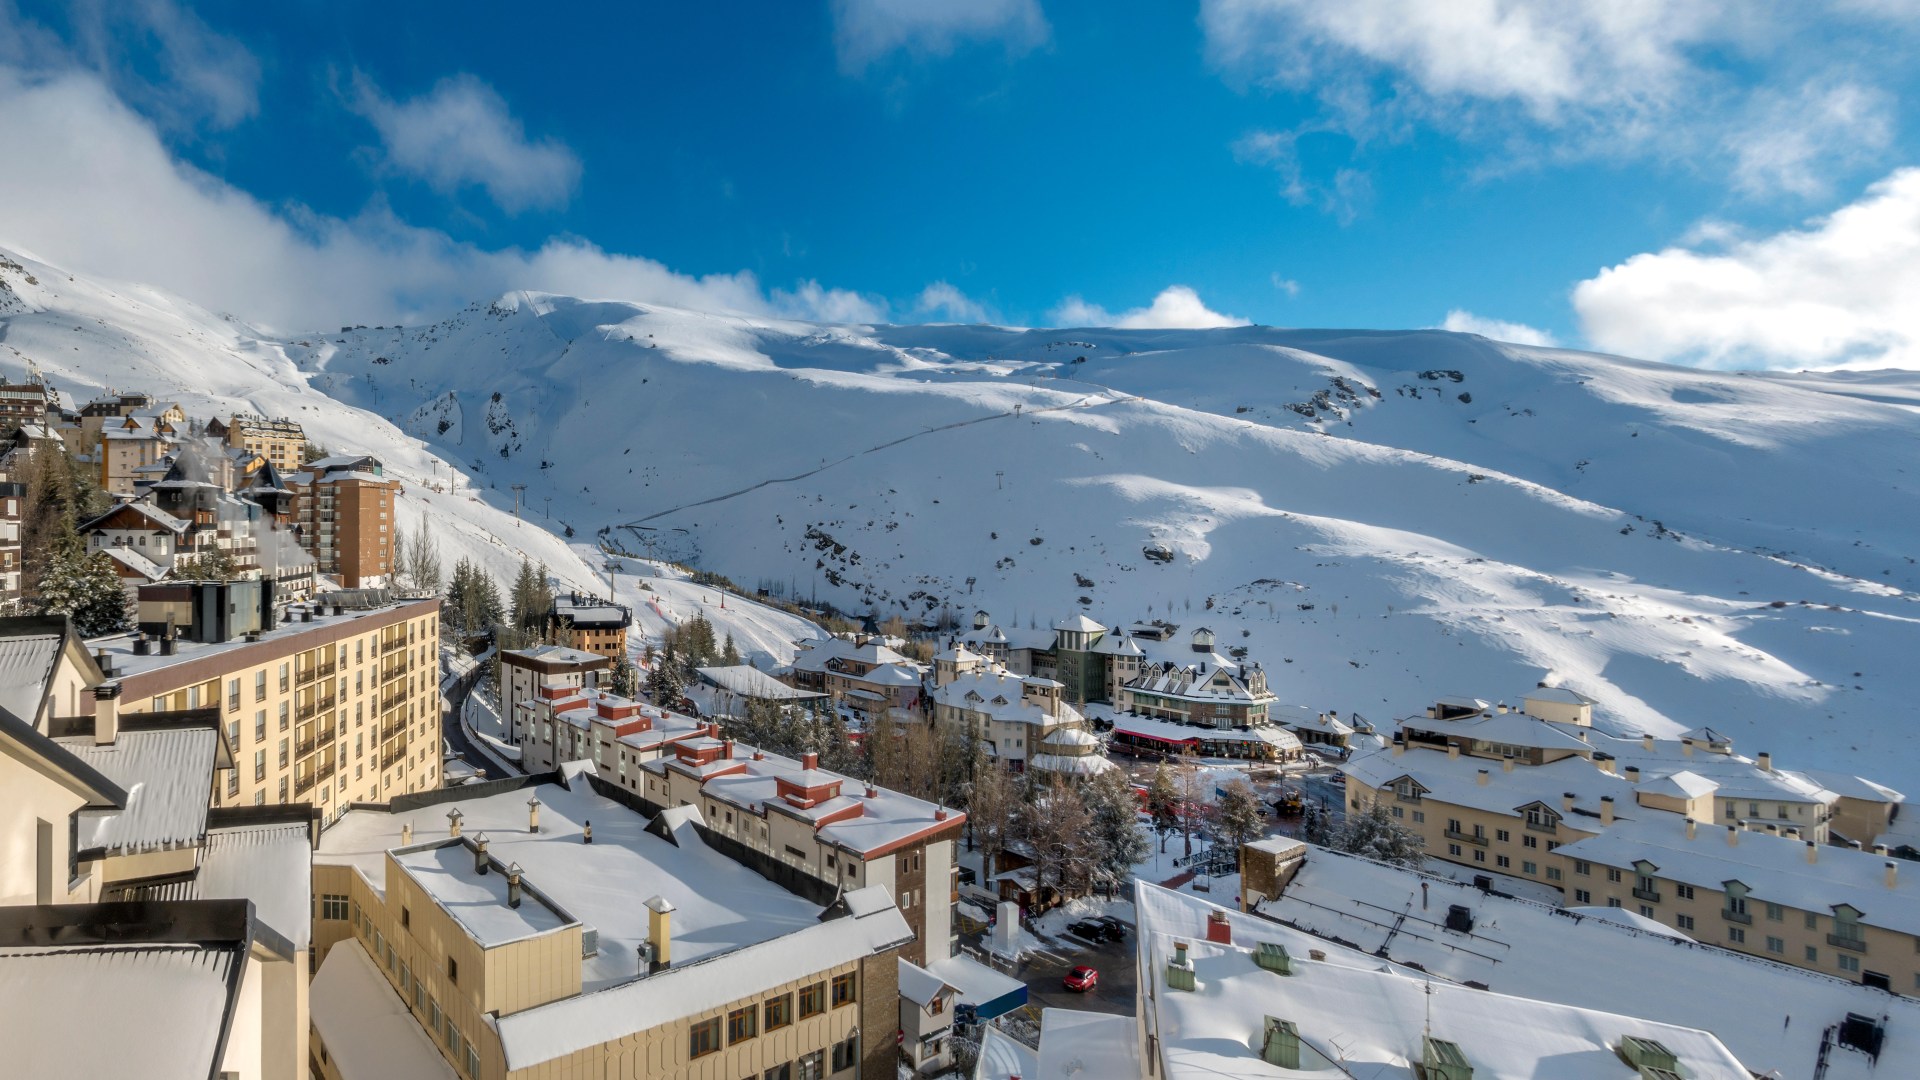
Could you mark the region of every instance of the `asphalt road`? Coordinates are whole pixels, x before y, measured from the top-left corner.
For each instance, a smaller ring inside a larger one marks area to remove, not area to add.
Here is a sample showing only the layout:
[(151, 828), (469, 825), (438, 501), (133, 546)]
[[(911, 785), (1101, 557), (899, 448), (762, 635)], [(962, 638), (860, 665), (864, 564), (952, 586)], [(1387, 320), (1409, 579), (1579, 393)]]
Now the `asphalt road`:
[[(1065, 933), (1040, 952), (1030, 954), (1020, 978), (1028, 984), (1030, 1003), (1036, 1008), (1054, 1007), (1126, 1015), (1134, 1014), (1136, 983), (1133, 936), (1130, 932), (1126, 943), (1105, 942), (1093, 945)], [(1072, 968), (1084, 964), (1099, 970), (1099, 983), (1094, 991), (1082, 993), (1063, 989), (1062, 980)]]
[(477, 665), (472, 671), (458, 679), (452, 688), (445, 696), (442, 729), (443, 736), (468, 765), (475, 769), (483, 779), (500, 779), (499, 770), (475, 749), (459, 719), (465, 703), (484, 670)]

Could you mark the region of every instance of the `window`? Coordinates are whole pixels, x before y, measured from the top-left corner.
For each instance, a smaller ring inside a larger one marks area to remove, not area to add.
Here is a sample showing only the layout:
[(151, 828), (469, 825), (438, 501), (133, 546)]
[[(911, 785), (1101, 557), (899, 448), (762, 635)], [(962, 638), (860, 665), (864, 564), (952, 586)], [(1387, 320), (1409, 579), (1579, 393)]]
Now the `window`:
[(1814, 946), (1804, 946), (1804, 958), (1806, 963), (1818, 963), (1818, 949)]
[(833, 1068), (835, 1072), (853, 1068), (856, 1064), (857, 1039), (852, 1036), (833, 1047)]
[(1583, 889), (1575, 889), (1575, 902), (1583, 905), (1591, 903), (1592, 897), (1590, 891)]
[(1403, 807), (1397, 806), (1390, 807), (1391, 815), (1396, 818), (1402, 818), (1405, 816)]
[(1546, 868), (1546, 876), (1549, 881), (1559, 881), (1563, 879), (1563, 874), (1561, 868), (1556, 866), (1550, 866)]
[(1781, 905), (1773, 902), (1766, 902), (1766, 916), (1769, 921), (1782, 921), (1784, 917), (1783, 909)]
[(1607, 871), (1607, 878), (1610, 883), (1620, 883), (1623, 878), (1622, 871), (1618, 868), (1609, 867)]
[(1505, 843), (1510, 841), (1510, 832), (1504, 829), (1496, 830), (1496, 841)]
[(413, 988), (414, 1007), (417, 1009), (424, 1009), (425, 985), (423, 980), (415, 980)]
[(825, 1053), (817, 1050), (803, 1056), (794, 1063), (796, 1080), (822, 1080), (825, 1075)]
[(1607, 906), (1611, 908), (1619, 908), (1623, 906), (1621, 899), (1617, 897), (1609, 897), (1607, 901)]
[(321, 909), (321, 917), (326, 920), (344, 920), (348, 918), (349, 910), (349, 899), (346, 895), (332, 894), (324, 894), (320, 897)]
[(1583, 860), (1575, 860), (1574, 865), (1574, 872), (1579, 875), (1586, 876), (1591, 875), (1591, 864)]
[(1473, 853), (1473, 858), (1475, 862), (1482, 863), (1486, 862), (1486, 854), (1484, 850), (1476, 848)]
[(1509, 857), (1505, 855), (1498, 855), (1496, 858), (1496, 865), (1503, 869), (1510, 868), (1511, 862)]
[(448, 978), (450, 982), (457, 984), (458, 978), (458, 967), (457, 960), (448, 956), (446, 965)]
[(266, 753), (264, 749), (256, 750), (254, 762), (254, 777), (257, 782), (264, 780), (266, 769)]
[(1676, 925), (1680, 930), (1691, 931), (1695, 928), (1695, 921), (1693, 916), (1683, 914), (1676, 917)]
[(1785, 953), (1785, 946), (1784, 939), (1776, 936), (1768, 936), (1766, 939), (1765, 948), (1767, 952), (1771, 954), (1782, 955)]
[(1675, 891), (1676, 895), (1678, 899), (1692, 900), (1695, 898), (1695, 891), (1693, 886), (1684, 884), (1675, 884)]
[(802, 988), (799, 992), (799, 1018), (803, 1020), (825, 1012), (825, 983), (816, 983)]
[(1741, 944), (1745, 944), (1745, 931), (1743, 927), (1729, 927), (1728, 933), (1730, 942)]
[(1523, 861), (1522, 866), (1523, 873), (1530, 875), (1536, 875), (1538, 872), (1537, 864), (1530, 861)]
[(720, 1047), (720, 1021), (717, 1017), (693, 1024), (690, 1033), (689, 1057), (698, 1058), (717, 1051)]
[(1424, 811), (1418, 810), (1412, 811), (1412, 820), (1417, 824), (1424, 824), (1426, 819)]
[(267, 672), (263, 669), (255, 673), (254, 686), (254, 700), (258, 702), (264, 700), (267, 694)]
[(289, 795), (288, 790), (289, 778), (283, 774), (278, 780), (278, 801), (281, 803), (287, 803)]
[(1638, 909), (1639, 914), (1644, 917), (1653, 918), (1655, 914), (1654, 910), (1650, 905), (1641, 904)]
[(279, 766), (283, 768), (287, 766), (290, 759), (289, 755), (290, 751), (290, 740), (282, 738), (278, 744), (278, 754)]
[(240, 682), (238, 678), (228, 679), (227, 686), (227, 711), (238, 711), (241, 704), (241, 695)]
[(1446, 827), (1448, 832), (1457, 834), (1463, 832), (1460, 819), (1449, 818)]
[[(254, 741), (259, 742), (264, 742), (266, 737), (266, 715), (264, 710), (258, 710), (254, 719)], [(236, 746), (238, 741), (236, 732), (234, 739)], [(237, 728), (237, 722), (232, 726)]]
[(834, 977), (832, 984), (832, 1005), (836, 1007), (852, 1003), (855, 999), (855, 974), (849, 973)]
[(1526, 835), (1522, 837), (1523, 846), (1529, 848), (1538, 848), (1538, 838), (1531, 835)]
[(446, 1028), (446, 1040), (452, 1057), (458, 1060), (463, 1056), (463, 1043), (461, 1034), (449, 1017)]
[(469, 1075), (477, 1077), (480, 1073), (480, 1063), (476, 1048), (469, 1042), (466, 1049), (466, 1070)]
[(1811, 930), (1818, 929), (1818, 914), (1810, 911), (1805, 914), (1805, 927)]
[(731, 1011), (727, 1018), (727, 1045), (733, 1045), (754, 1037), (757, 1033), (757, 1011), (752, 1006)]
[(1448, 852), (1451, 857), (1460, 857), (1462, 853), (1460, 845), (1450, 843), (1448, 846)]
[(793, 1020), (791, 995), (782, 995), (765, 1002), (763, 1006), (763, 1029), (769, 1032), (788, 1026)]
[(1858, 974), (1860, 967), (1859, 958), (1842, 952), (1837, 957), (1838, 966), (1841, 971)]
[[(278, 707), (278, 724), (279, 730), (284, 731), (288, 730), (290, 722), (289, 702), (282, 701)], [(286, 689), (283, 685), (282, 690)]]
[(401, 923), (403, 928), (410, 928), (410, 909), (403, 905)]
[(429, 998), (429, 1008), (430, 1028), (438, 1037), (443, 1024), (443, 1016), (439, 1005), (436, 999)]

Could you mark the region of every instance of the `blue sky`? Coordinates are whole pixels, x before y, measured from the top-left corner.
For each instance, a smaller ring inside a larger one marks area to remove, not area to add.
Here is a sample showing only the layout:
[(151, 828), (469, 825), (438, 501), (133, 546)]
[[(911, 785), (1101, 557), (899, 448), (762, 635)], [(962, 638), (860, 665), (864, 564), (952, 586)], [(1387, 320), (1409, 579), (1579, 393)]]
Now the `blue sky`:
[(1169, 0), (1126, 4), (1044, 0), (805, 0), (758, 4), (521, 5), (317, 2), (180, 6), (168, 0), (0, 3), (0, 139), (19, 165), (0, 177), (0, 240), (89, 272), (150, 282), (275, 328), (426, 317), (516, 286), (832, 320), (986, 319), (1022, 324), (1449, 326), (1714, 366), (1920, 366), (1920, 317), (1908, 311), (1920, 253), (1920, 192), (1909, 98), (1917, 5), (1906, 0), (1841, 0), (1828, 4), (1366, 0)]

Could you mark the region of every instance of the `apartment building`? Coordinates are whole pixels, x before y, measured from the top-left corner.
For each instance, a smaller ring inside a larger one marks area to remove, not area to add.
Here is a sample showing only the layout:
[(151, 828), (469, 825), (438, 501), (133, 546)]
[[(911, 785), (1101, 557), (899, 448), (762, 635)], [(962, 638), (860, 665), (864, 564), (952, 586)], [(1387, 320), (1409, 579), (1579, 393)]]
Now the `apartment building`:
[(1088, 732), (1085, 717), (1062, 697), (1062, 684), (1041, 675), (1018, 676), (982, 655), (957, 645), (935, 656), (935, 687), (932, 694), (934, 724), (949, 732), (979, 740), (991, 758), (1016, 771), (1032, 768), (1049, 769), (1071, 775), (1089, 775), (1116, 767), (1099, 752), (1098, 740)]
[(55, 397), (51, 389), (43, 383), (30, 382), (21, 384), (0, 384), (0, 435), (7, 435), (24, 425), (44, 425), (48, 420), (49, 411), (57, 408)]
[(614, 662), (626, 655), (629, 629), (632, 623), (632, 612), (627, 606), (577, 592), (570, 592), (555, 598), (555, 605), (548, 617), (549, 634), (554, 641), (569, 648), (601, 655)]
[(554, 645), (542, 645), (519, 650), (506, 650), (499, 653), (500, 687), (502, 714), (508, 726), (507, 737), (515, 745), (522, 744), (525, 734), (521, 727), (526, 705), (541, 694), (543, 688), (586, 688), (603, 686), (611, 679), (612, 660), (602, 654)]
[(1874, 849), (1824, 844), (1790, 826), (1742, 820), (1720, 827), (1664, 814), (1567, 844), (1559, 849), (1570, 905), (1620, 908), (1671, 927), (1705, 943), (1906, 995), (1920, 993), (1920, 872), (1904, 874), (1883, 844)]
[(923, 668), (902, 654), (873, 638), (863, 636), (853, 639), (835, 637), (820, 641), (798, 641), (800, 651), (791, 665), (789, 678), (796, 688), (824, 693), (837, 705), (856, 713), (866, 727), (896, 709), (913, 711), (922, 708)]
[(596, 766), (600, 780), (633, 798), (648, 812), (693, 810), (712, 844), (783, 885), (824, 903), (843, 891), (882, 885), (909, 924), (914, 939), (899, 954), (922, 967), (957, 952), (958, 872), (954, 849), (966, 817), (963, 813), (819, 768), (817, 755), (805, 754), (798, 761), (709, 736), (675, 741), (666, 754), (621, 774)]
[[(233, 764), (213, 709), (121, 717), (119, 684), (109, 679), (91, 687), (89, 716), (68, 711), (75, 701), (53, 684), (88, 668), (69, 654), (66, 634), (49, 634), (34, 620), (10, 620), (0, 627), (0, 647), (9, 657), (0, 684), (9, 704), (0, 710), (0, 1015), (8, 1070), (22, 1076), (171, 1075), (295, 1080), (306, 1072), (306, 993), (312, 823), (310, 808), (210, 809), (210, 793)], [(26, 701), (47, 704), (38, 727), (11, 710)]]
[[(881, 1080), (895, 1075), (898, 957), (913, 933), (884, 888), (855, 884), (822, 902), (791, 892), (711, 846), (691, 809), (646, 814), (600, 792), (600, 786), (578, 775), (568, 784), (501, 781), (354, 809), (322, 834), (315, 860), (313, 941), (321, 958), (312, 1009), (315, 1071), (330, 1080), (449, 1074), (468, 1080), (567, 1077), (737, 1079), (744, 1076)], [(373, 1009), (383, 1030), (404, 1015), (427, 1041), (386, 1036), (371, 1046), (365, 1015)]]
[(184, 432), (184, 423), (171, 420), (167, 412), (142, 410), (117, 417), (102, 418), (94, 453), (99, 469), (99, 482), (102, 489), (114, 495), (132, 495), (144, 471), (158, 464), (173, 449)]
[(394, 512), (401, 486), (397, 480), (385, 479), (382, 462), (370, 455), (337, 455), (307, 463), (300, 471), (286, 474), (285, 485), (292, 494), (291, 513), (303, 548), (315, 557), (318, 572), (334, 577), (347, 588), (374, 587), (386, 584), (394, 570), (396, 539)]
[(520, 715), (513, 727), (523, 732), (521, 766), (530, 773), (554, 771), (567, 762), (592, 761), (603, 777), (630, 787), (629, 773), (637, 774), (639, 765), (667, 754), (674, 743), (714, 734), (718, 726), (672, 711), (628, 699), (598, 688), (571, 686), (562, 683), (541, 685), (534, 695), (519, 702)]
[(257, 453), (282, 474), (291, 474), (299, 470), (302, 464), (302, 452), (307, 440), (303, 429), (298, 422), (284, 418), (267, 418), (253, 414), (237, 413), (225, 419), (216, 417), (208, 422), (206, 433), (221, 440), (229, 447)]
[(269, 582), (163, 583), (142, 590), (137, 631), (88, 641), (104, 676), (119, 682), (123, 714), (215, 708), (236, 763), (214, 795), (218, 808), (296, 803), (313, 805), (330, 821), (353, 802), (386, 800), (402, 793), (433, 789), (441, 784), (441, 707), (436, 650), (439, 600), (396, 601), (380, 590), (326, 594), (327, 603), (275, 604)]
[(21, 534), (26, 492), (24, 484), (12, 479), (9, 473), (0, 470), (0, 614), (17, 610), (23, 595), (23, 551)]

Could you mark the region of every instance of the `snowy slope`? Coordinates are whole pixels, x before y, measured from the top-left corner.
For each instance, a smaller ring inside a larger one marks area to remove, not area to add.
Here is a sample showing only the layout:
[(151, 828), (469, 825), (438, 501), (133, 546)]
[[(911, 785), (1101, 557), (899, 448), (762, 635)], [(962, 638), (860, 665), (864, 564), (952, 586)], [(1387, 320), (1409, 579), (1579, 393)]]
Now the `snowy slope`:
[[(721, 571), (736, 580), (883, 614), (986, 610), (1019, 625), (1084, 611), (1109, 624), (1151, 616), (1206, 626), (1265, 661), (1284, 702), (1385, 718), (1448, 692), (1509, 698), (1547, 678), (1599, 697), (1606, 724), (1667, 734), (1708, 722), (1790, 764), (1867, 771), (1896, 786), (1920, 791), (1920, 760), (1897, 721), (1920, 683), (1904, 661), (1918, 642), (1916, 379), (1904, 375), (1743, 376), (1701, 372), (1438, 332), (1017, 330), (988, 327), (832, 327), (518, 292), (421, 328), (365, 328), (265, 343), (230, 325), (188, 320), (233, 359), (231, 379), (254, 369), (301, 406), (362, 422), (424, 477), (436, 452), (498, 507), (521, 482), (540, 521)], [(142, 305), (91, 287), (0, 340), (50, 364), (91, 302), (115, 331), (147, 341)]]
[[(510, 490), (493, 491), (444, 460), (426, 442), (376, 414), (343, 403), (310, 386), (308, 376), (290, 360), (288, 344), (264, 339), (250, 327), (147, 288), (105, 285), (74, 276), (20, 253), (0, 251), (0, 374), (13, 381), (22, 377), (29, 357), (74, 406), (107, 388), (147, 391), (180, 404), (197, 420), (240, 410), (298, 419), (311, 439), (333, 449), (373, 453), (405, 487), (395, 507), (398, 527), (409, 534), (424, 514), (440, 546), (444, 572), (461, 557), (473, 558), (504, 584), (511, 579), (523, 554), (546, 563), (558, 586), (605, 594), (606, 562), (586, 536), (571, 541), (537, 525), (539, 513), (528, 506), (515, 521)], [(708, 612), (720, 635), (734, 633), (744, 654), (751, 648), (785, 663), (795, 652), (792, 641), (821, 634), (812, 624), (758, 604), (729, 602), (729, 610)], [(656, 638), (667, 622), (683, 619), (714, 589), (695, 589), (677, 569), (635, 562), (616, 575), (623, 602), (637, 605), (634, 574), (660, 575), (665, 614), (637, 611), (641, 631)]]

